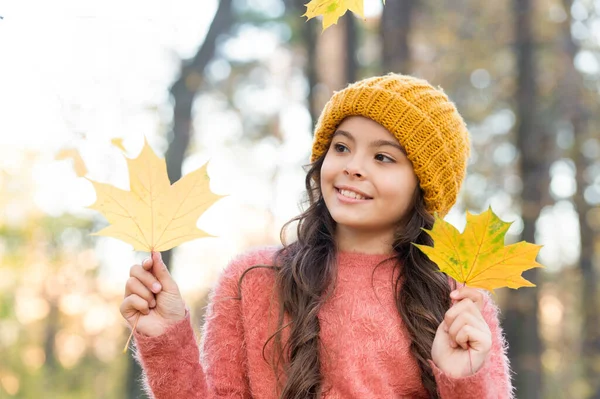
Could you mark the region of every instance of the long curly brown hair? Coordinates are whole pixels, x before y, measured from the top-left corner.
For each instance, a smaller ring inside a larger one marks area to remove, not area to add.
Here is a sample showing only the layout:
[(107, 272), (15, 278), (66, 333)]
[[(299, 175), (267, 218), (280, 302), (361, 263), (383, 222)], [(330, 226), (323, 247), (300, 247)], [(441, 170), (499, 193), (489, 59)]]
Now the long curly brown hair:
[[(275, 254), (274, 266), (257, 266), (276, 269), (276, 291), (279, 296), (279, 314), (277, 328), (264, 345), (263, 352), (265, 359), (265, 348), (272, 340), (273, 356), (270, 361), (278, 381), (279, 399), (307, 399), (320, 398), (322, 394), (322, 376), (320, 372), (320, 328), (318, 313), (331, 291), (336, 273), (336, 253), (335, 232), (336, 224), (325, 205), (320, 186), (320, 172), (325, 154), (310, 166), (305, 179), (308, 206), (305, 211), (285, 224), (281, 231), (282, 248)], [(439, 272), (435, 264), (411, 243), (432, 245), (432, 240), (421, 228), (432, 228), (434, 218), (426, 210), (421, 188), (417, 186), (413, 198), (413, 210), (399, 225), (392, 245), (397, 267), (403, 265), (395, 283), (395, 298), (397, 309), (411, 337), (411, 351), (420, 368), (422, 383), (431, 398), (438, 398), (436, 383), (428, 361), (436, 331), (450, 305), (449, 295), (451, 288), (446, 275)], [(287, 245), (285, 237), (288, 228), (297, 221), (297, 240)], [(282, 337), (283, 330), (289, 328), (289, 337), (284, 344)], [(281, 376), (283, 371), (285, 378), (283, 383)], [(289, 321), (284, 324), (285, 315)], [(401, 285), (402, 278), (406, 282)], [(240, 279), (240, 285), (245, 274)]]

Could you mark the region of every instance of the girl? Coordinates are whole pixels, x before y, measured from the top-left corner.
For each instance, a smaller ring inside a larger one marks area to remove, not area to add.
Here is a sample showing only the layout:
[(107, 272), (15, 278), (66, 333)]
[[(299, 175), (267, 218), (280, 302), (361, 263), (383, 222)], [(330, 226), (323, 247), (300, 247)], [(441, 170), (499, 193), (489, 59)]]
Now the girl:
[(135, 331), (136, 355), (145, 371), (146, 390), (156, 398), (294, 398), (446, 398), (512, 398), (506, 349), (495, 306), (488, 295), (468, 287), (459, 288), (410, 242), (432, 245), (429, 237), (421, 228), (431, 228), (435, 211), (443, 217), (455, 202), (466, 171), (469, 149), (468, 133), (463, 120), (447, 96), (423, 80), (394, 74), (360, 81), (333, 95), (321, 114), (315, 132), (310, 168), (305, 181), (310, 206), (297, 218), (297, 240), (277, 249), (262, 249), (240, 256), (226, 268), (210, 298), (199, 352), (188, 311), (159, 253), (131, 269), (120, 311), (131, 327), (138, 312), (142, 312)]

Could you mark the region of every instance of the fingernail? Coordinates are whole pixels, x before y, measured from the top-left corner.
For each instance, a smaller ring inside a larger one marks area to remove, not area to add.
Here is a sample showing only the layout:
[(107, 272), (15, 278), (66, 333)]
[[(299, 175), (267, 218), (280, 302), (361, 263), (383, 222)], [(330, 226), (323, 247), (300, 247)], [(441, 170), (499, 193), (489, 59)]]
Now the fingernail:
[(161, 286), (158, 282), (154, 282), (152, 285), (152, 291), (156, 293), (157, 293), (161, 290)]
[(160, 259), (162, 262), (162, 257), (161, 252), (158, 252), (159, 261)]
[(459, 294), (458, 291), (455, 290), (451, 292), (450, 295), (453, 299), (454, 298), (458, 297)]
[(156, 305), (156, 300), (153, 299), (150, 305), (151, 308), (154, 308)]
[(144, 260), (142, 264), (144, 265), (148, 263), (147, 262), (151, 261), (151, 258), (147, 258), (145, 259)]

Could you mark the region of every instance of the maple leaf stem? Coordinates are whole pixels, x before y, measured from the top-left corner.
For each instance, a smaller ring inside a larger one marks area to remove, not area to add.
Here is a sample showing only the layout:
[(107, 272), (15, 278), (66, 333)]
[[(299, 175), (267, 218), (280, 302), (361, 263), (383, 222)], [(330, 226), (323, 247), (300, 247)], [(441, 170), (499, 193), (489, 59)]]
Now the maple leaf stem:
[(470, 348), (470, 345), (467, 344), (468, 348), (468, 353), (470, 365), (471, 375), (473, 375), (474, 374), (472, 360)]
[(131, 332), (123, 350), (124, 355), (126, 353), (129, 346), (130, 342), (132, 338), (137, 325), (140, 318), (141, 313), (139, 311), (138, 313)]
[[(468, 342), (467, 344), (467, 349), (469, 358), (471, 374), (472, 375), (474, 374), (472, 361), (471, 350), (470, 350), (471, 348)], [(467, 286), (466, 282), (464, 282), (462, 287), (460, 288), (463, 288)]]

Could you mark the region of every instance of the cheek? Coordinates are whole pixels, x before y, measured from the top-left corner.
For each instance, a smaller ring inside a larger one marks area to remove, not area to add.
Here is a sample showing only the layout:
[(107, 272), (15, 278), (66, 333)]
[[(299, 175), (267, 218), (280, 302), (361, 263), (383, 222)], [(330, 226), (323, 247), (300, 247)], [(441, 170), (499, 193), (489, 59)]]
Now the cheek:
[(412, 175), (394, 175), (386, 178), (381, 185), (382, 189), (380, 191), (386, 198), (388, 203), (390, 202), (397, 206), (404, 206), (412, 201), (413, 194), (417, 184), (416, 176)]
[(321, 183), (328, 182), (330, 182), (335, 174), (335, 164), (332, 159), (328, 154), (325, 158), (320, 171), (320, 179)]

